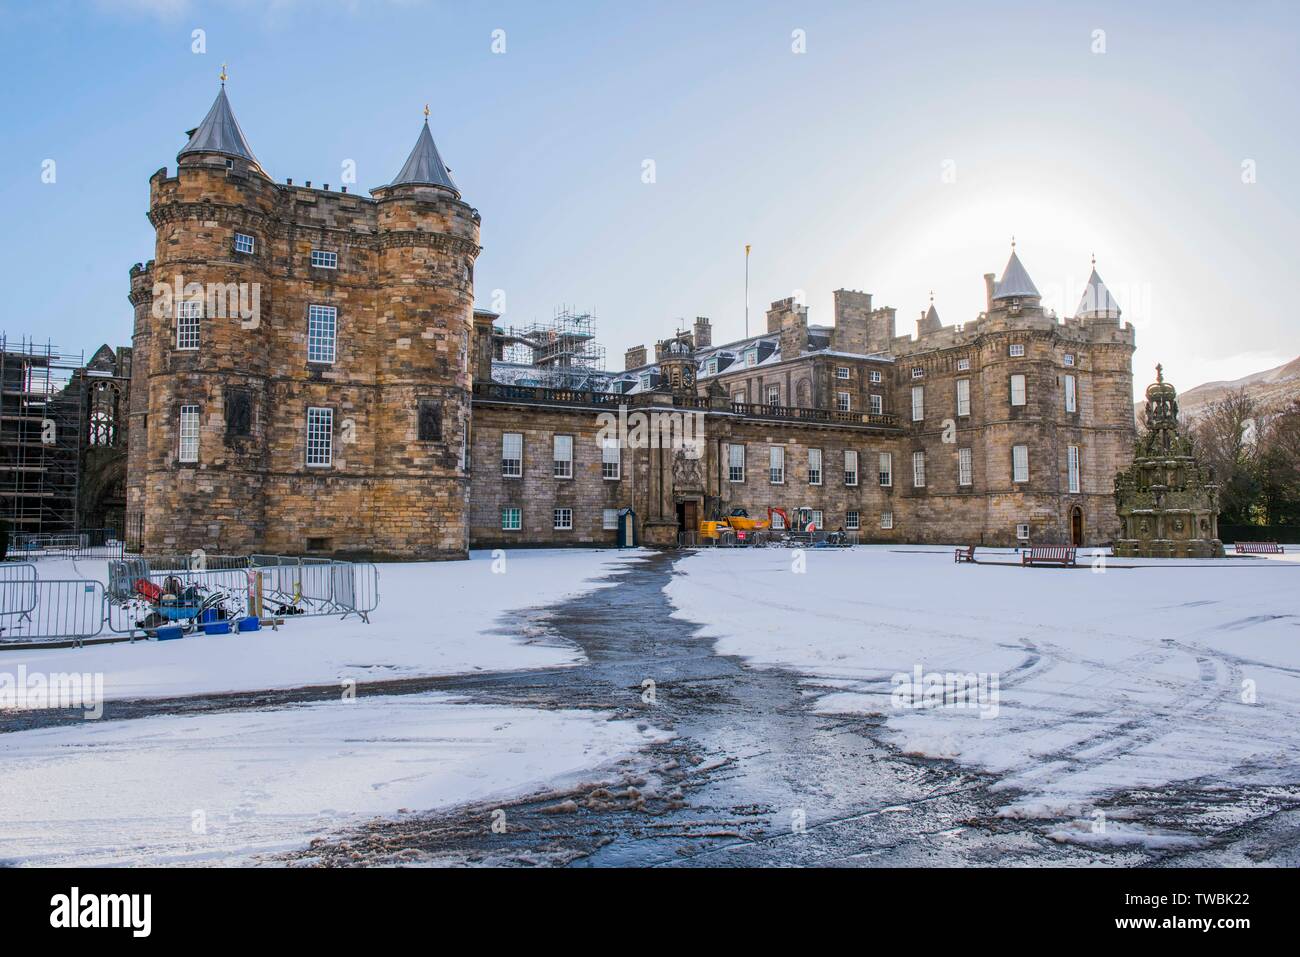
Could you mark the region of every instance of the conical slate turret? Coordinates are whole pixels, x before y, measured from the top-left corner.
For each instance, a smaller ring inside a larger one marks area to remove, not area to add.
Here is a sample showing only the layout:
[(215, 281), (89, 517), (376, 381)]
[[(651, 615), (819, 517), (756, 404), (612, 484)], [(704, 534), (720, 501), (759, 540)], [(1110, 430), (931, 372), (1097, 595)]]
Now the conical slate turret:
[(189, 141), (179, 154), (178, 158), (187, 154), (214, 153), (242, 159), (261, 169), (233, 113), (223, 84), (214, 103), (200, 125), (190, 133)]
[(408, 185), (424, 185), (438, 187), (451, 191), (459, 198), (460, 192), (453, 180), (447, 167), (441, 158), (433, 139), (426, 119), (415, 145), (401, 170), (389, 186)]

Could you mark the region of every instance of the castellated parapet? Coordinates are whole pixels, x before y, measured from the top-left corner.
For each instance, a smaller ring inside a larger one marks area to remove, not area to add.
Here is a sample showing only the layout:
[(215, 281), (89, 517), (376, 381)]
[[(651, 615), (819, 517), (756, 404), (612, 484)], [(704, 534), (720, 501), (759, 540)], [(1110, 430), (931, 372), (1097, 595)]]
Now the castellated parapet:
[[(223, 93), (180, 157), (174, 176), (161, 169), (150, 180), (149, 218), (156, 231), (155, 260), (131, 273), (137, 356), (131, 415), (148, 425), (133, 431), (129, 456), (128, 527), (142, 517), (146, 552), (182, 550), (365, 553), (414, 558), (462, 557), (468, 552), (465, 449), (468, 434), (474, 262), (479, 251), (479, 213), (462, 200), (433, 150), (436, 173), (422, 154), (428, 126), (398, 179), (366, 196), (272, 183), (241, 139), (224, 143), (208, 128), (216, 112), (229, 110)], [(181, 329), (180, 310), (201, 299), (201, 319)], [(197, 410), (197, 446), (180, 432)], [(313, 419), (313, 449), (308, 451), (309, 408)]]

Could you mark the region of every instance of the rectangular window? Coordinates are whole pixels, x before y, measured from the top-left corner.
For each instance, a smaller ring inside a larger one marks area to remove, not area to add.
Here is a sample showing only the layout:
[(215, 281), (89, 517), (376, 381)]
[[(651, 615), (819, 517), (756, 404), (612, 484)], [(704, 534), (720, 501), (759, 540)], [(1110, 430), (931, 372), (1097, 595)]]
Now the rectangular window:
[(958, 482), (959, 486), (968, 486), (972, 485), (973, 473), (972, 452), (972, 448), (959, 448), (958, 471)]
[(849, 367), (837, 367), (836, 374), (837, 378), (846, 380), (850, 378), (851, 371)]
[(571, 530), (573, 527), (573, 513), (571, 508), (555, 508), (553, 511), (554, 521), (553, 525), (555, 530)]
[(912, 405), (912, 421), (916, 422), (923, 421), (924, 417), (924, 386), (914, 386), (911, 391)]
[(1030, 527), (1028, 523), (1016, 524), (1016, 536), (1018, 540), (1027, 541), (1030, 536)]
[(769, 465), (769, 479), (771, 484), (784, 484), (784, 447), (774, 446), (769, 449), (770, 454)]
[(882, 451), (879, 455), (878, 473), (879, 477), (879, 485), (883, 487), (888, 487), (892, 486), (892, 453)]
[(553, 477), (563, 479), (570, 479), (573, 475), (573, 437), (569, 435), (554, 435), (553, 440)]
[(621, 478), (621, 451), (617, 438), (605, 438), (602, 448), (602, 478), (606, 480), (617, 480)]
[(234, 248), (236, 253), (247, 254), (253, 254), (255, 247), (255, 241), (253, 236), (246, 234), (236, 232), (235, 237)]
[(425, 441), (438, 442), (442, 441), (442, 405), (439, 400), (430, 398), (422, 398), (418, 400), (417, 411), (417, 435), (419, 441)]
[(640, 376), (640, 385), (643, 390), (649, 390), (652, 386), (652, 377), (650, 373), (645, 373)]
[(1026, 405), (1026, 377), (1022, 374), (1013, 374), (1010, 378), (1010, 401), (1012, 406), (1022, 406)]
[(619, 510), (616, 508), (607, 508), (602, 510), (602, 528), (605, 530), (617, 530), (619, 526)]
[(970, 416), (970, 380), (966, 378), (956, 380), (956, 411), (958, 416)]
[(810, 515), (810, 519), (816, 530), (820, 530), (824, 528), (823, 521), (823, 514), (822, 510), (811, 510)]
[(1027, 445), (1015, 445), (1013, 449), (1013, 483), (1023, 483), (1029, 481), (1029, 472), (1028, 449)]
[(773, 511), (771, 518), (771, 528), (774, 530), (781, 530), (785, 529), (785, 520), (780, 512)]
[(851, 410), (851, 394), (847, 392), (837, 392), (837, 410), (843, 412), (847, 412)]
[(1068, 481), (1068, 490), (1072, 493), (1076, 493), (1080, 492), (1080, 453), (1079, 447), (1071, 445), (1067, 447)]
[(858, 482), (858, 454), (856, 450), (846, 450), (844, 453), (844, 484), (847, 486), (857, 486)]
[(775, 406), (780, 405), (780, 389), (779, 385), (770, 385), (767, 389), (767, 404)]
[(313, 249), (311, 252), (311, 264), (313, 267), (329, 269), (336, 269), (338, 258), (336, 252)]
[(924, 374), (924, 369), (920, 367), (916, 367), (911, 370), (911, 379), (917, 379), (922, 378)]
[(970, 358), (960, 358), (957, 362), (957, 371), (966, 371), (970, 369)]
[(1073, 367), (1075, 364), (1075, 356), (1072, 354), (1065, 354), (1063, 357), (1063, 364), (1068, 367)]
[(728, 448), (728, 457), (729, 467), (728, 476), (730, 482), (743, 482), (745, 478), (745, 446), (740, 444), (730, 444)]
[(198, 350), (200, 343), (200, 320), (202, 316), (203, 308), (203, 300), (187, 300), (177, 302), (177, 335), (176, 346), (178, 350)]
[(705, 371), (707, 375), (715, 375), (718, 370), (718, 360), (715, 358), (710, 358), (706, 364)]
[(501, 509), (501, 526), (502, 530), (520, 530), (522, 526), (522, 522), (521, 509), (517, 507), (506, 507)]
[(739, 405), (746, 403), (746, 394), (743, 392), (736, 392), (732, 398), (733, 404)]
[(925, 487), (926, 483), (925, 466), (925, 455), (924, 451), (917, 451), (913, 453), (913, 480), (914, 487), (919, 488)]
[(869, 381), (872, 383), (882, 383), (882, 373), (878, 370), (871, 370), (869, 373)]
[(847, 510), (845, 518), (845, 531), (857, 531), (860, 527), (860, 515), (858, 511), (854, 510)]
[(881, 513), (880, 527), (883, 529), (893, 529), (893, 516), (892, 511), (887, 511)]
[(178, 456), (180, 462), (193, 463), (198, 461), (199, 453), (199, 430), (200, 418), (199, 405), (183, 405), (180, 409), (179, 443)]
[(1023, 357), (1025, 353), (1025, 348), (1023, 344), (1019, 343), (1012, 343), (1009, 347), (1009, 355), (1012, 357)]
[(747, 367), (756, 365), (758, 360), (758, 350), (756, 349), (748, 349), (744, 354), (744, 362)]
[(310, 467), (328, 467), (332, 465), (332, 434), (333, 410), (328, 408), (309, 407), (307, 410), (306, 465)]
[(1065, 410), (1071, 414), (1077, 411), (1077, 403), (1076, 380), (1075, 375), (1067, 375), (1064, 377), (1065, 397)]
[(870, 412), (875, 415), (879, 415), (883, 413), (883, 396), (879, 394), (870, 394)]
[(822, 449), (813, 448), (808, 451), (808, 481), (810, 485), (822, 485)]
[(308, 323), (308, 361), (315, 363), (333, 363), (335, 359), (337, 307), (309, 304)]
[(522, 477), (523, 437), (521, 433), (502, 433), (502, 477)]

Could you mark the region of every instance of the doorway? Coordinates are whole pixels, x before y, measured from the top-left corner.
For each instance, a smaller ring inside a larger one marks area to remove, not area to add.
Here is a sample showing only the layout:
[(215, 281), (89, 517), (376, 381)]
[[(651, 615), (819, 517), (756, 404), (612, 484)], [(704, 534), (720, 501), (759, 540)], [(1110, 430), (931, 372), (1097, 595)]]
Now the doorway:
[(1083, 540), (1083, 517), (1081, 507), (1075, 506), (1071, 512), (1071, 536), (1072, 544), (1076, 547), (1082, 547), (1084, 543)]

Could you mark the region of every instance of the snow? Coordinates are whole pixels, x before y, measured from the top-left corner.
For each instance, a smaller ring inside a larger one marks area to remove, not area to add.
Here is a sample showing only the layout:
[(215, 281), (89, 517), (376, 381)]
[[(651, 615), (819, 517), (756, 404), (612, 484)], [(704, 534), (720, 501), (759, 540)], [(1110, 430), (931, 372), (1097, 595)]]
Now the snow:
[(251, 856), (301, 847), (312, 838), (409, 809), (423, 811), (474, 801), (520, 796), (549, 786), (592, 780), (598, 769), (661, 735), (596, 712), (539, 710), (460, 704), (450, 695), (432, 694), (364, 698), (274, 710), (98, 722), (0, 735), (0, 765), (4, 768), (0, 802), (0, 866), (233, 864), (249, 861)]
[[(497, 670), (569, 666), (582, 659), (577, 648), (553, 641), (542, 626), (509, 612), (541, 606), (603, 586), (598, 580), (645, 553), (604, 549), (554, 549), (472, 553), (469, 562), (389, 563), (379, 565), (379, 605), (368, 624), (356, 618), (289, 619), (281, 629), (215, 637), (191, 637), (174, 641), (92, 645), (81, 648), (22, 651), (0, 647), (0, 676), (17, 676), (22, 665), (28, 673), (102, 673), (105, 699), (160, 697), (383, 680)], [(39, 562), (41, 578), (107, 578), (107, 562)], [(524, 642), (513, 636), (512, 625), (529, 635)]]
[[(1084, 824), (1058, 828), (1056, 839), (1105, 842), (1086, 828), (1096, 800), (1130, 788), (1158, 788), (1193, 779), (1248, 781), (1255, 766), (1300, 781), (1300, 570), (1289, 556), (1195, 561), (1109, 559), (1103, 571), (954, 564), (951, 548), (869, 546), (846, 550), (710, 550), (684, 559), (666, 590), (680, 617), (701, 624), (719, 653), (740, 655), (756, 666), (789, 668), (806, 675), (820, 711), (881, 714), (888, 738), (904, 753), (951, 759), (996, 773), (1010, 816), (1080, 819)], [(893, 692), (919, 668), (925, 674), (973, 674), (996, 679), (995, 707), (901, 707)], [(1111, 842), (1138, 842), (1140, 828), (1110, 829)], [(1017, 562), (1015, 554), (980, 550), (987, 560)], [(1167, 847), (1170, 839), (1152, 831), (1149, 845)]]

